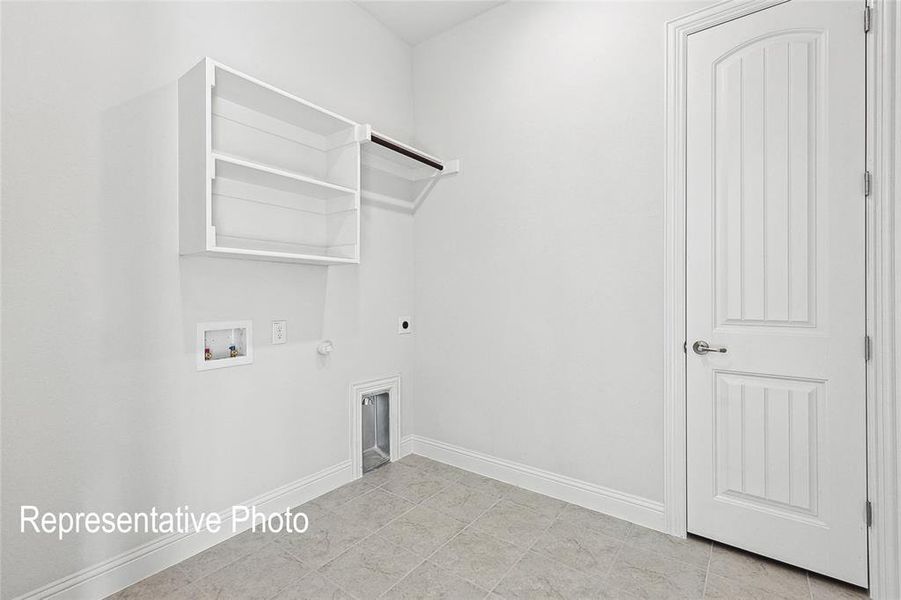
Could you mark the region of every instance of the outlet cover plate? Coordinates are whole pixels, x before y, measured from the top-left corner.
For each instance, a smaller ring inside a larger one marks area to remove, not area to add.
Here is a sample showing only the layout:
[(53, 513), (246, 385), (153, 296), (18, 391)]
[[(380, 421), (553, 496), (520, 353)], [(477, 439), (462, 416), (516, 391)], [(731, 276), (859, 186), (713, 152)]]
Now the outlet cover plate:
[(278, 321), (272, 321), (272, 344), (284, 344), (287, 340), (287, 322), (283, 319)]
[(412, 333), (413, 328), (413, 324), (411, 316), (402, 316), (398, 318), (398, 334), (408, 334)]

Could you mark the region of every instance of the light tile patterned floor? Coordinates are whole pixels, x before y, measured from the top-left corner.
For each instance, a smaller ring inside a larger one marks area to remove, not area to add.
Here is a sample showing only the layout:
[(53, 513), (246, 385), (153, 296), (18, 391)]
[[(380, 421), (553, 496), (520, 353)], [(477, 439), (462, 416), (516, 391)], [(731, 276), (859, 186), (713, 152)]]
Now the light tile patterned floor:
[(411, 454), (303, 506), (312, 524), (305, 534), (243, 533), (110, 597), (115, 600), (256, 599), (401, 599), (442, 598), (452, 600), (513, 598), (600, 599), (839, 599), (866, 598), (865, 592), (806, 572), (697, 538), (678, 539), (589, 510)]

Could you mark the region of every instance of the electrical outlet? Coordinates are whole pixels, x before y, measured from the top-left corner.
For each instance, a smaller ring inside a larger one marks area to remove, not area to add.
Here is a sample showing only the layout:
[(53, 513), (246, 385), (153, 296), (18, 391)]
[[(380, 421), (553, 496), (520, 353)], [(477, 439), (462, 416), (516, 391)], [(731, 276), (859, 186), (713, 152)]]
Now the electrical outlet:
[(272, 321), (272, 344), (282, 344), (286, 343), (287, 337), (287, 325), (286, 321), (283, 320), (279, 321)]
[(407, 334), (412, 333), (412, 327), (413, 325), (411, 317), (407, 316), (403, 316), (398, 318), (398, 334)]

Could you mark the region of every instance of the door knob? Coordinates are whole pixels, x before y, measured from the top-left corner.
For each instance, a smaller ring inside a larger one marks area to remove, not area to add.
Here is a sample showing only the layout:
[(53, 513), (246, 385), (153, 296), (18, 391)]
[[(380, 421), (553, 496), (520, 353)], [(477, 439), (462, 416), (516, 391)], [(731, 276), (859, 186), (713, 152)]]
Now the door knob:
[(710, 347), (708, 343), (702, 340), (698, 340), (693, 344), (692, 348), (695, 353), (699, 355), (703, 355), (707, 353), (726, 353), (727, 349), (723, 347), (720, 348)]

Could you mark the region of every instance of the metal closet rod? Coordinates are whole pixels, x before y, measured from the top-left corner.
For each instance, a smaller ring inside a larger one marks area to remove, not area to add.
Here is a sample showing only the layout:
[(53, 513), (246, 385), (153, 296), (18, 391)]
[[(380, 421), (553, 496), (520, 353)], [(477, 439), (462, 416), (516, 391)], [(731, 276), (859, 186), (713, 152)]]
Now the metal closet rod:
[(380, 136), (373, 132), (370, 136), (371, 141), (377, 144), (422, 163), (443, 172), (444, 167), (441, 163), (408, 149)]

